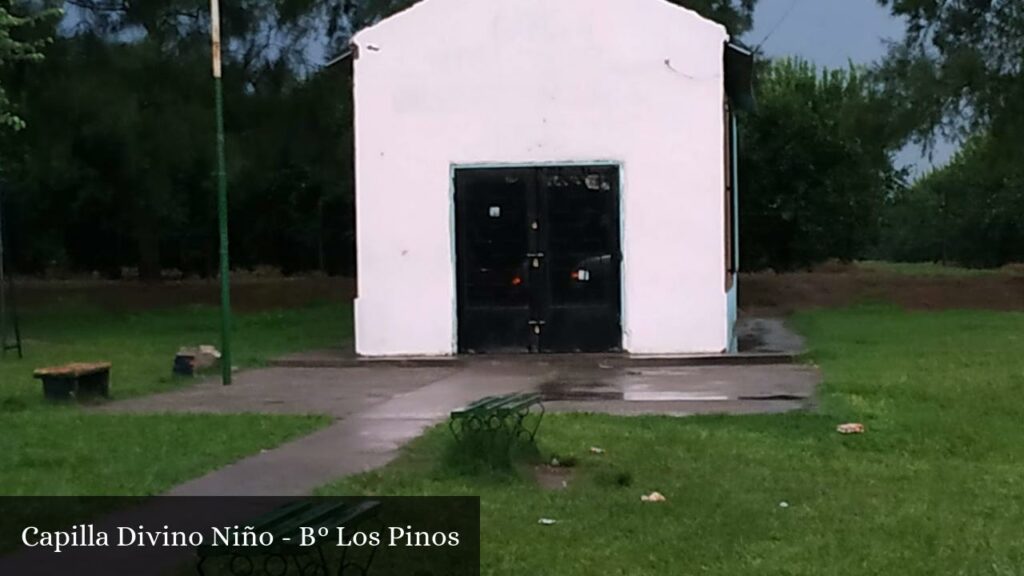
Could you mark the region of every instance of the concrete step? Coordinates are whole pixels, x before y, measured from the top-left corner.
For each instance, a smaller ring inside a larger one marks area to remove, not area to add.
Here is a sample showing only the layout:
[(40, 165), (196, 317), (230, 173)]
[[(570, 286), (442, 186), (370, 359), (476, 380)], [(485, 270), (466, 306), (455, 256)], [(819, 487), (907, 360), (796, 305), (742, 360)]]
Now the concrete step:
[(725, 366), (789, 364), (799, 361), (801, 354), (791, 352), (748, 352), (733, 354), (656, 355), (618, 354), (514, 354), (470, 355), (431, 357), (359, 357), (347, 351), (333, 350), (295, 354), (271, 360), (270, 365), (276, 367), (299, 368), (346, 368), (379, 366), (416, 368), (427, 367), (468, 367), (481, 364), (527, 364), (596, 366), (614, 368), (680, 366)]

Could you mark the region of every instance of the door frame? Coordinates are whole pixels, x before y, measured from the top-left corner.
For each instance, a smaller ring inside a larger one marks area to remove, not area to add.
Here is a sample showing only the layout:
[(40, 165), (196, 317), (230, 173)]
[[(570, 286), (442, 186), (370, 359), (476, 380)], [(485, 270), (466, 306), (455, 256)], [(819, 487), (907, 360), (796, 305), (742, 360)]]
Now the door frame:
[(618, 172), (618, 194), (619, 250), (622, 256), (619, 260), (620, 288), (620, 308), (621, 344), (623, 351), (628, 351), (627, 337), (629, 333), (626, 291), (627, 252), (627, 237), (625, 233), (626, 212), (625, 205), (626, 193), (625, 162), (615, 160), (577, 160), (558, 160), (527, 162), (454, 162), (449, 164), (448, 193), (449, 231), (449, 255), (451, 267), (451, 311), (452, 333), (451, 349), (454, 355), (459, 355), (459, 318), (458, 314), (459, 300), (457, 249), (456, 212), (455, 196), (456, 192), (456, 171), (462, 169), (472, 169), (533, 168), (595, 166), (616, 168)]

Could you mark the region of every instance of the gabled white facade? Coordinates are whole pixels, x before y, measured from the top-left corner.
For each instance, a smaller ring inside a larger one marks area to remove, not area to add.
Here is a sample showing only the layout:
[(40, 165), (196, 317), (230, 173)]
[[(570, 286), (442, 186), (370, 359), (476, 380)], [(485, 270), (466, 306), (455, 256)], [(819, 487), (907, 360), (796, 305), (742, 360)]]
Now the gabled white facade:
[(649, 354), (723, 353), (730, 347), (734, 310), (726, 278), (726, 242), (724, 82), (723, 49), (728, 37), (724, 27), (662, 0), (428, 0), (356, 34), (354, 63), (358, 294), (355, 306), (357, 352), (364, 356), (451, 355), (458, 350), (452, 173), (459, 165), (616, 164), (621, 179), (622, 345), (627, 352)]

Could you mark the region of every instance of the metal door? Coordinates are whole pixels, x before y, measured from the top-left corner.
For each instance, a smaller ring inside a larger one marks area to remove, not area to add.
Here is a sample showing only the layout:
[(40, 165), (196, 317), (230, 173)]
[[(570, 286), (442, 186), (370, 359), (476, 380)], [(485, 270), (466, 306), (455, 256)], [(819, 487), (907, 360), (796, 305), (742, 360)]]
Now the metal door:
[(538, 200), (543, 217), (541, 231), (546, 267), (546, 304), (543, 311), (544, 321), (540, 349), (545, 352), (602, 352), (619, 350), (621, 346), (621, 294), (618, 171), (614, 166), (560, 167), (546, 168), (541, 171)]
[(619, 215), (618, 171), (610, 166), (575, 166), (571, 167), (460, 169), (455, 174), (456, 237), (458, 301), (458, 349), (462, 353), (512, 352), (602, 352), (621, 348)]

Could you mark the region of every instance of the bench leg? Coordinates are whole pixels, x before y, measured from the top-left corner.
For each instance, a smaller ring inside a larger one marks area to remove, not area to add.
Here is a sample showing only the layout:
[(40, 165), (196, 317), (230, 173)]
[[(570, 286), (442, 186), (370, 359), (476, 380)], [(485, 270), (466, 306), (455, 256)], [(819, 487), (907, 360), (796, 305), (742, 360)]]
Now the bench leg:
[(449, 420), (448, 426), (453, 436), (457, 442), (461, 442), (465, 438), (466, 432), (466, 424), (464, 418), (453, 419), (455, 418)]
[(105, 398), (109, 397), (109, 372), (101, 372), (80, 377), (78, 385), (80, 396), (84, 398), (95, 397), (101, 397)]
[[(377, 545), (372, 547), (365, 560), (361, 562), (356, 559), (350, 559), (349, 556), (350, 549), (346, 547), (343, 550), (338, 568), (337, 576), (345, 576), (352, 573), (352, 571), (358, 571), (360, 576), (367, 576), (378, 551), (381, 545)], [(367, 520), (370, 531), (384, 532), (386, 527), (383, 521), (375, 517)], [(351, 527), (355, 530), (360, 529), (363, 521), (360, 521)]]
[(530, 441), (534, 442), (537, 431), (538, 431), (544, 416), (546, 412), (545, 406), (542, 403), (538, 404), (539, 408), (538, 418), (536, 424), (530, 432)]
[(379, 547), (375, 546), (371, 550), (364, 563), (348, 559), (348, 551), (347, 547), (343, 552), (338, 571), (336, 576), (346, 576), (353, 573), (353, 571), (357, 571), (360, 576), (365, 576), (368, 574)]
[(514, 431), (516, 436), (523, 436), (531, 442), (535, 442), (535, 437), (538, 430), (546, 410), (542, 403), (538, 403), (539, 410), (538, 415), (538, 420), (532, 429), (525, 426), (525, 420), (531, 413), (531, 407), (528, 407), (524, 410), (516, 414), (516, 419)]
[[(315, 548), (315, 553), (311, 550), (301, 553), (294, 553), (290, 555), (291, 561), (295, 568), (297, 575), (302, 576), (309, 575), (314, 576), (329, 575), (326, 559), (324, 555), (322, 547), (318, 545)], [(279, 558), (285, 561), (280, 566), (284, 570), (277, 570), (273, 572), (267, 569), (266, 560), (264, 563), (264, 570), (259, 574), (269, 574), (267, 575), (279, 574), (284, 575), (292, 573), (288, 566), (287, 559), (283, 556), (278, 555), (276, 556), (268, 556), (268, 558)], [(253, 576), (250, 574), (240, 574), (237, 576)]]
[(44, 396), (47, 400), (56, 401), (64, 401), (74, 399), (77, 386), (77, 380), (70, 378), (46, 376), (42, 378)]

